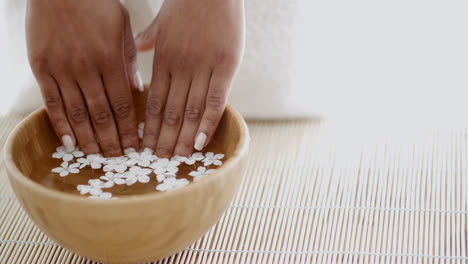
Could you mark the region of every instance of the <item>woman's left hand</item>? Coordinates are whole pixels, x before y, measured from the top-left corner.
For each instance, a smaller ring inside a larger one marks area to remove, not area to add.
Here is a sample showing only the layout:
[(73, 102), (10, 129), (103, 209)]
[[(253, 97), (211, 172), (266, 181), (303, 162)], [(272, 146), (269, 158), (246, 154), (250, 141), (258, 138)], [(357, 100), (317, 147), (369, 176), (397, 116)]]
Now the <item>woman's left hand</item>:
[(231, 84), (239, 66), (244, 48), (244, 13), (243, 0), (172, 0), (165, 1), (158, 15), (150, 26), (136, 37), (136, 48), (141, 51), (155, 48), (153, 67), (153, 75), (148, 96), (143, 143), (143, 147), (147, 147), (155, 150), (158, 156), (168, 157), (172, 154), (187, 156), (191, 154), (194, 148), (200, 150), (210, 142), (223, 114)]

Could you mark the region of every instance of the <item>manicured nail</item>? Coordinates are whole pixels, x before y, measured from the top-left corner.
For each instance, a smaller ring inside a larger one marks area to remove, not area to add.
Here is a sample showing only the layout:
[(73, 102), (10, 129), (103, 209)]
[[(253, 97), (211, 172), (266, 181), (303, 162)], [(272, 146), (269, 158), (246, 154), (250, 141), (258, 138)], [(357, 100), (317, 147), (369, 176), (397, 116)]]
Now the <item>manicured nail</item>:
[(199, 151), (201, 151), (203, 148), (205, 144), (207, 137), (206, 133), (200, 132), (195, 141), (194, 148)]
[(135, 79), (136, 85), (138, 88), (140, 92), (143, 92), (144, 91), (144, 87), (141, 75), (139, 71), (137, 70), (136, 69), (135, 75)]
[(72, 152), (75, 148), (75, 146), (72, 139), (69, 135), (64, 135), (62, 138), (62, 142), (64, 146), (66, 151), (68, 152)]
[(124, 151), (125, 155), (127, 155), (131, 153), (136, 152), (136, 150), (134, 148), (130, 147), (128, 149), (127, 147)]

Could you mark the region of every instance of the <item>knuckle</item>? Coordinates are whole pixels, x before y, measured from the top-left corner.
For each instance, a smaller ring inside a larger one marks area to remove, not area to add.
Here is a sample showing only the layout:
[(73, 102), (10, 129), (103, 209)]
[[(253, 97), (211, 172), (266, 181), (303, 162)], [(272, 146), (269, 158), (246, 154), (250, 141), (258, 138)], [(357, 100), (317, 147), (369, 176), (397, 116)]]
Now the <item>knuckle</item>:
[(160, 145), (162, 146), (158, 146), (157, 151), (158, 154), (165, 155), (170, 155), (171, 153), (171, 148), (166, 145)]
[(61, 107), (61, 99), (57, 96), (46, 95), (45, 97), (44, 95), (44, 101), (46, 108), (46, 109), (55, 110), (60, 107)]
[(113, 57), (113, 55), (117, 54), (114, 50), (113, 48), (103, 48), (100, 57), (104, 64), (109, 64), (109, 63)]
[(187, 61), (186, 56), (182, 56), (178, 58), (175, 63), (177, 64), (175, 65), (177, 69), (184, 69), (187, 63)]
[(112, 115), (110, 111), (108, 110), (107, 110), (102, 109), (98, 110), (92, 115), (94, 123), (98, 125), (108, 125), (112, 120)]
[(110, 69), (111, 70), (115, 69), (119, 63), (115, 63), (116, 56), (117, 58), (121, 52), (118, 47), (104, 47), (99, 49), (100, 50), (100, 63), (105, 67)]
[(132, 103), (126, 98), (118, 98), (115, 102), (113, 106), (114, 114), (117, 121), (125, 120), (126, 119), (130, 116), (132, 108)]
[(81, 75), (85, 75), (89, 73), (92, 64), (90, 60), (85, 56), (77, 56), (73, 61), (73, 69), (76, 74)]
[(193, 106), (188, 106), (185, 112), (185, 119), (189, 121), (197, 122), (200, 121), (202, 114), (202, 112), (200, 108)]
[(127, 57), (128, 59), (132, 61), (136, 60), (137, 55), (136, 51), (134, 47), (130, 45), (125, 45), (124, 49), (124, 53)]
[(161, 114), (163, 109), (163, 105), (162, 100), (158, 98), (153, 97), (148, 99), (146, 110), (147, 115), (151, 117), (159, 117)]
[[(154, 55), (154, 59), (159, 63), (155, 63), (155, 67), (156, 66), (162, 62), (165, 61), (167, 61), (167, 55), (169, 51), (168, 50), (165, 43), (162, 41), (158, 39), (157, 39), (155, 44)], [(144, 33), (143, 38), (151, 38), (145, 33)]]
[(159, 135), (158, 131), (155, 129), (146, 129), (144, 132), (144, 138), (156, 139)]
[[(226, 103), (226, 97), (220, 93), (218, 92), (213, 92), (207, 96), (207, 104), (208, 106), (220, 111), (225, 109), (224, 108)], [(216, 88), (215, 90), (217, 90)]]
[(171, 126), (175, 126), (179, 125), (181, 120), (180, 115), (175, 112), (176, 111), (169, 110), (164, 113), (164, 121), (167, 125)]
[(132, 142), (138, 141), (138, 137), (136, 133), (136, 131), (132, 130), (132, 128), (128, 126), (121, 126), (123, 127), (119, 127), (119, 135), (121, 139), (122, 140), (126, 140)]
[(154, 50), (154, 58), (157, 63), (154, 64), (155, 67), (159, 67), (161, 66), (161, 62), (166, 58), (165, 53), (163, 50), (163, 48), (157, 47)]
[(70, 121), (76, 123), (81, 123), (85, 122), (88, 118), (88, 113), (85, 107), (81, 106), (77, 106), (75, 107), (71, 107), (69, 114)]
[(222, 64), (226, 61), (228, 54), (226, 51), (222, 51), (218, 52), (215, 56), (215, 59), (217, 64)]
[(216, 64), (221, 65), (233, 65), (237, 64), (237, 58), (238, 56), (234, 53), (230, 51), (225, 50), (218, 52), (215, 56)]

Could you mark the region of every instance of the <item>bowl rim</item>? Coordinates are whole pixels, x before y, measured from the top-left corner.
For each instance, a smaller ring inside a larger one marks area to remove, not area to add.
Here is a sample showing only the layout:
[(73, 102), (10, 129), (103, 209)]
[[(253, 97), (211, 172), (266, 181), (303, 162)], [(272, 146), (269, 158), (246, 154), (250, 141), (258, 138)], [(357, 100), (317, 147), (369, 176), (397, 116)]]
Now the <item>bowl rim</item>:
[(167, 199), (185, 192), (189, 192), (193, 190), (200, 189), (214, 181), (224, 172), (232, 169), (235, 165), (247, 152), (250, 139), (249, 131), (245, 121), (237, 110), (230, 105), (226, 105), (225, 114), (228, 112), (234, 116), (234, 119), (240, 121), (240, 138), (231, 157), (223, 163), (224, 164), (213, 173), (199, 181), (190, 183), (182, 188), (167, 192), (155, 192), (122, 196), (117, 199), (90, 199), (85, 196), (62, 192), (44, 186), (32, 180), (21, 172), (13, 160), (12, 154), (13, 140), (17, 135), (17, 131), (29, 121), (37, 116), (46, 113), (45, 106), (34, 111), (18, 123), (10, 133), (5, 143), (3, 150), (4, 162), (9, 175), (28, 187), (44, 195), (54, 198), (71, 202), (76, 202), (94, 204), (104, 203), (107, 205), (115, 205), (146, 201), (154, 201)]

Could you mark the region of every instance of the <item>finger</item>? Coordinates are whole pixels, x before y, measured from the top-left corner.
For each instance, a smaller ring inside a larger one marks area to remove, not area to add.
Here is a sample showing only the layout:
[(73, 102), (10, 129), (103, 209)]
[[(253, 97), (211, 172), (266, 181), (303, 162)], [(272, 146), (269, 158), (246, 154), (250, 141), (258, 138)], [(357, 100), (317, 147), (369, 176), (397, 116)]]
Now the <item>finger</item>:
[(214, 134), (225, 109), (228, 95), (233, 76), (226, 71), (219, 67), (214, 70), (212, 74), (206, 99), (205, 110), (198, 130), (196, 136), (194, 146), (195, 149), (200, 151), (210, 142)]
[(193, 149), (196, 133), (200, 124), (201, 118), (205, 109), (205, 102), (206, 96), (208, 89), (210, 78), (211, 73), (207, 71), (196, 76), (192, 81), (185, 110), (183, 123), (182, 127), (174, 152), (174, 154), (182, 156), (189, 156), (193, 151)]
[(123, 43), (124, 47), (124, 53), (126, 70), (128, 78), (131, 87), (142, 92), (144, 91), (143, 81), (142, 80), (141, 75), (138, 69), (137, 60), (137, 54), (130, 21), (130, 17), (127, 10), (123, 6), (122, 10), (124, 14), (125, 21), (124, 34), (124, 39)]
[(168, 157), (172, 154), (179, 135), (180, 130), (182, 126), (182, 120), (189, 90), (190, 84), (190, 78), (175, 75), (171, 79), (171, 83), (162, 121), (161, 131), (160, 132), (156, 150), (157, 155), (161, 157)]
[(117, 130), (113, 117), (113, 116), (100, 76), (97, 74), (81, 79), (78, 83), (83, 93), (86, 102), (93, 126), (99, 141), (100, 148), (105, 156), (120, 156), (122, 153)]
[(74, 134), (70, 125), (68, 121), (63, 102), (61, 98), (61, 94), (57, 84), (54, 78), (50, 74), (46, 73), (42, 73), (38, 74), (35, 74), (37, 80), (44, 100), (46, 110), (52, 126), (56, 134), (61, 141), (63, 146), (65, 147), (67, 151), (71, 151), (75, 148), (76, 140)]
[(57, 82), (59, 85), (66, 111), (69, 122), (74, 132), (78, 144), (83, 151), (88, 154), (99, 153), (100, 151), (98, 144), (97, 145), (95, 134), (91, 124), (86, 106), (80, 90), (76, 82), (64, 77), (57, 77)]
[(129, 86), (129, 82), (125, 74), (125, 66), (123, 60), (115, 60), (112, 67), (106, 67), (106, 69), (102, 69), (104, 85), (108, 100), (112, 110), (114, 119), (118, 129), (118, 133), (120, 137), (120, 143), (124, 152), (131, 151), (128, 149), (138, 150), (139, 146), (138, 130), (136, 118), (136, 111), (133, 102), (131, 90)]
[(166, 67), (161, 65), (165, 65), (158, 59), (155, 53), (155, 61), (153, 77), (148, 94), (145, 117), (144, 135), (142, 145), (146, 148), (155, 149), (159, 137), (162, 119), (170, 84), (170, 74)]
[(156, 17), (148, 27), (142, 32), (141, 32), (136, 36), (135, 41), (136, 49), (139, 51), (146, 51), (150, 50), (154, 48), (157, 32), (158, 27), (158, 23), (159, 13)]

